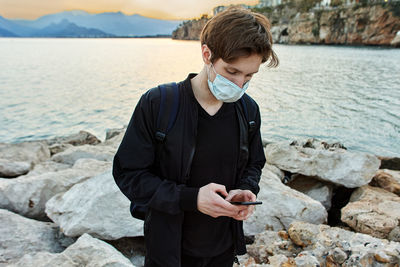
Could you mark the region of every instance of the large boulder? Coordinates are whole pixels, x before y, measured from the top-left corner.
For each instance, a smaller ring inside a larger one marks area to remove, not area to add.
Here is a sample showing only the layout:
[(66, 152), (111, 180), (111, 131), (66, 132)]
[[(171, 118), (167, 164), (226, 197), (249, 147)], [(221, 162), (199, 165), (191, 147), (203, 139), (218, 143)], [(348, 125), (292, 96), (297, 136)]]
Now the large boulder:
[(66, 249), (61, 253), (40, 252), (35, 254), (27, 254), (14, 264), (10, 265), (10, 267), (24, 267), (28, 266), (43, 267), (54, 266), (77, 267), (86, 266), (107, 267), (111, 266), (120, 267), (133, 267), (132, 263), (117, 250), (115, 248), (101, 240), (94, 238), (87, 234), (84, 234), (73, 244)]
[(380, 187), (392, 193), (394, 193), (400, 196), (400, 171), (398, 171), (383, 169), (385, 170), (378, 170), (373, 179), (370, 183), (370, 185)]
[(356, 231), (374, 236), (380, 238), (388, 238), (390, 232), (398, 226), (400, 222), (400, 197), (381, 188), (373, 187), (367, 185), (357, 189), (353, 193), (350, 199), (350, 203), (345, 206), (341, 211), (341, 220), (346, 223)]
[(52, 160), (56, 162), (73, 165), (78, 159), (85, 158), (90, 158), (99, 160), (104, 161), (112, 161), (115, 153), (115, 149), (110, 146), (104, 146), (96, 145), (98, 146), (88, 145), (84, 145), (78, 146), (71, 147), (64, 151), (56, 154), (51, 157)]
[[(42, 222), (26, 218), (12, 212), (6, 210), (0, 209), (0, 263), (8, 263), (16, 260), (27, 254), (41, 251), (45, 251), (53, 253), (57, 253), (64, 250), (62, 236), (60, 236), (58, 228), (54, 223)], [(25, 265), (28, 266), (35, 266), (33, 265)]]
[(263, 202), (263, 204), (256, 207), (254, 213), (249, 219), (244, 222), (244, 226), (245, 234), (252, 235), (259, 233), (265, 230), (273, 230), (277, 231), (283, 229), (287, 229), (292, 222), (296, 220), (301, 220), (316, 223), (325, 223), (327, 220), (327, 212), (321, 203), (283, 184), (278, 176), (268, 169), (264, 168), (260, 184), (260, 190), (257, 199)]
[(295, 142), (291, 144), (285, 143), (277, 143), (271, 144), (266, 147), (266, 154), (267, 162), (276, 166), (282, 170), (289, 171), (293, 173), (299, 173), (308, 176), (314, 176), (320, 179), (350, 188), (359, 187), (369, 183), (381, 164), (378, 158), (369, 154), (358, 152), (350, 152), (338, 146), (331, 146), (324, 142), (313, 140), (309, 140), (303, 143)]
[(255, 242), (247, 247), (249, 257), (255, 261), (258, 265), (249, 265), (252, 266), (269, 266), (273, 267), (278, 266), (294, 267), (301, 266), (307, 267), (316, 266), (327, 266), (331, 267), (338, 266), (346, 267), (365, 266), (397, 266), (400, 260), (400, 243), (375, 238), (364, 234), (356, 233), (339, 228), (326, 225), (316, 225), (304, 222), (296, 221), (291, 224), (287, 232), (283, 231), (277, 232), (265, 231), (255, 236)]
[(65, 192), (75, 184), (107, 170), (111, 168), (111, 163), (107, 162), (90, 159), (82, 159), (77, 161), (73, 168), (65, 169), (54, 172), (49, 172), (36, 175), (29, 175), (23, 176), (13, 179), (8, 179), (0, 178), (0, 208), (7, 209), (28, 217), (42, 220), (47, 218), (44, 211), (46, 202), (55, 195), (61, 192)]
[(50, 156), (50, 152), (48, 147), (45, 142), (25, 142), (21, 143), (15, 144), (0, 143), (0, 177), (15, 177), (26, 173), (37, 163), (47, 160)]
[(30, 176), (36, 176), (42, 174), (51, 172), (55, 172), (67, 169), (72, 167), (68, 164), (66, 164), (55, 162), (51, 160), (47, 160), (34, 165), (33, 169), (29, 171), (30, 172), (25, 175)]
[(58, 224), (64, 233), (68, 236), (79, 236), (84, 233), (88, 233), (98, 238), (108, 240), (118, 239), (122, 237), (143, 236), (143, 221), (135, 219), (131, 216), (129, 209), (130, 205), (130, 201), (123, 195), (116, 184), (110, 170), (102, 174), (75, 185), (65, 193), (60, 193), (49, 200), (46, 204), (46, 213), (54, 222)]

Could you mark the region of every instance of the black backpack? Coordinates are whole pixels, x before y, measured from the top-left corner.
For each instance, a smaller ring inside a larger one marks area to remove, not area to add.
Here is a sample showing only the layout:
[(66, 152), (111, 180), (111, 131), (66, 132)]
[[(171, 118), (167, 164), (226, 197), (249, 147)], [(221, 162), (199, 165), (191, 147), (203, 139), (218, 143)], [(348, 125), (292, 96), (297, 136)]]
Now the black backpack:
[[(158, 86), (160, 93), (161, 98), (159, 111), (157, 119), (155, 139), (162, 143), (165, 139), (169, 131), (172, 127), (176, 119), (179, 107), (179, 89), (177, 84), (174, 82), (163, 84)], [(247, 95), (243, 95), (240, 100), (246, 120), (248, 124), (249, 133), (253, 132), (256, 127), (255, 117), (256, 117), (255, 111), (249, 114), (247, 106), (249, 104), (245, 102), (252, 101)]]

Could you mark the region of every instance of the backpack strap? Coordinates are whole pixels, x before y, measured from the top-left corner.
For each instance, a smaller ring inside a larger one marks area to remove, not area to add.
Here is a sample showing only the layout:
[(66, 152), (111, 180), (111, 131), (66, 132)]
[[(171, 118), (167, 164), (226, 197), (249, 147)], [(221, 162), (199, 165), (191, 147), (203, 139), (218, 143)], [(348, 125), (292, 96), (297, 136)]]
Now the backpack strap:
[(177, 84), (175, 82), (159, 85), (158, 87), (160, 91), (160, 106), (157, 119), (156, 131), (155, 136), (156, 140), (162, 143), (165, 139), (169, 131), (172, 127), (175, 121), (178, 112), (179, 104), (179, 89)]
[[(256, 128), (256, 124), (255, 119), (256, 115), (255, 112), (249, 112), (248, 110), (246, 101), (250, 101), (250, 99), (248, 99), (247, 95), (243, 95), (240, 99), (240, 100), (243, 110), (245, 117), (248, 123), (249, 134), (250, 133), (252, 133)], [(249, 114), (250, 113), (252, 114)]]

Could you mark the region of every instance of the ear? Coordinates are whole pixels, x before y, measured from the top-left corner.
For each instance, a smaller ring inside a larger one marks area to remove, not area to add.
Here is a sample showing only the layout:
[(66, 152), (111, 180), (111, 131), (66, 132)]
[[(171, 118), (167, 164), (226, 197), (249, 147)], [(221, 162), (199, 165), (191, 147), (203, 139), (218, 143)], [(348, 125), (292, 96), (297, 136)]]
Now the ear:
[(211, 64), (211, 55), (212, 55), (211, 51), (206, 44), (203, 44), (201, 48), (202, 52), (202, 54), (203, 62), (207, 65)]

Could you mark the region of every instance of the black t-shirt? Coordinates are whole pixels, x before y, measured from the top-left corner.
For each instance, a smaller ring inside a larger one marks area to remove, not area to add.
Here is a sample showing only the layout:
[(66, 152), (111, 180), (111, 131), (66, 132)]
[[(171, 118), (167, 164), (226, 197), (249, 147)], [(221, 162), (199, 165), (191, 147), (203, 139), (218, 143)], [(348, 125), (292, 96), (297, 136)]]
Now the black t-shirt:
[[(225, 185), (228, 192), (234, 188), (237, 172), (237, 165), (239, 149), (239, 128), (235, 108), (233, 103), (224, 103), (215, 115), (211, 116), (198, 104), (199, 115), (198, 118), (198, 126), (195, 152), (191, 167), (190, 179), (186, 185), (190, 187), (199, 188), (212, 182), (215, 183)], [(233, 244), (233, 240), (231, 228), (231, 218), (227, 217), (222, 217), (214, 218), (197, 211), (186, 211), (183, 224), (183, 238), (182, 243), (183, 253), (189, 255), (197, 257), (208, 257), (215, 256), (223, 252)]]

